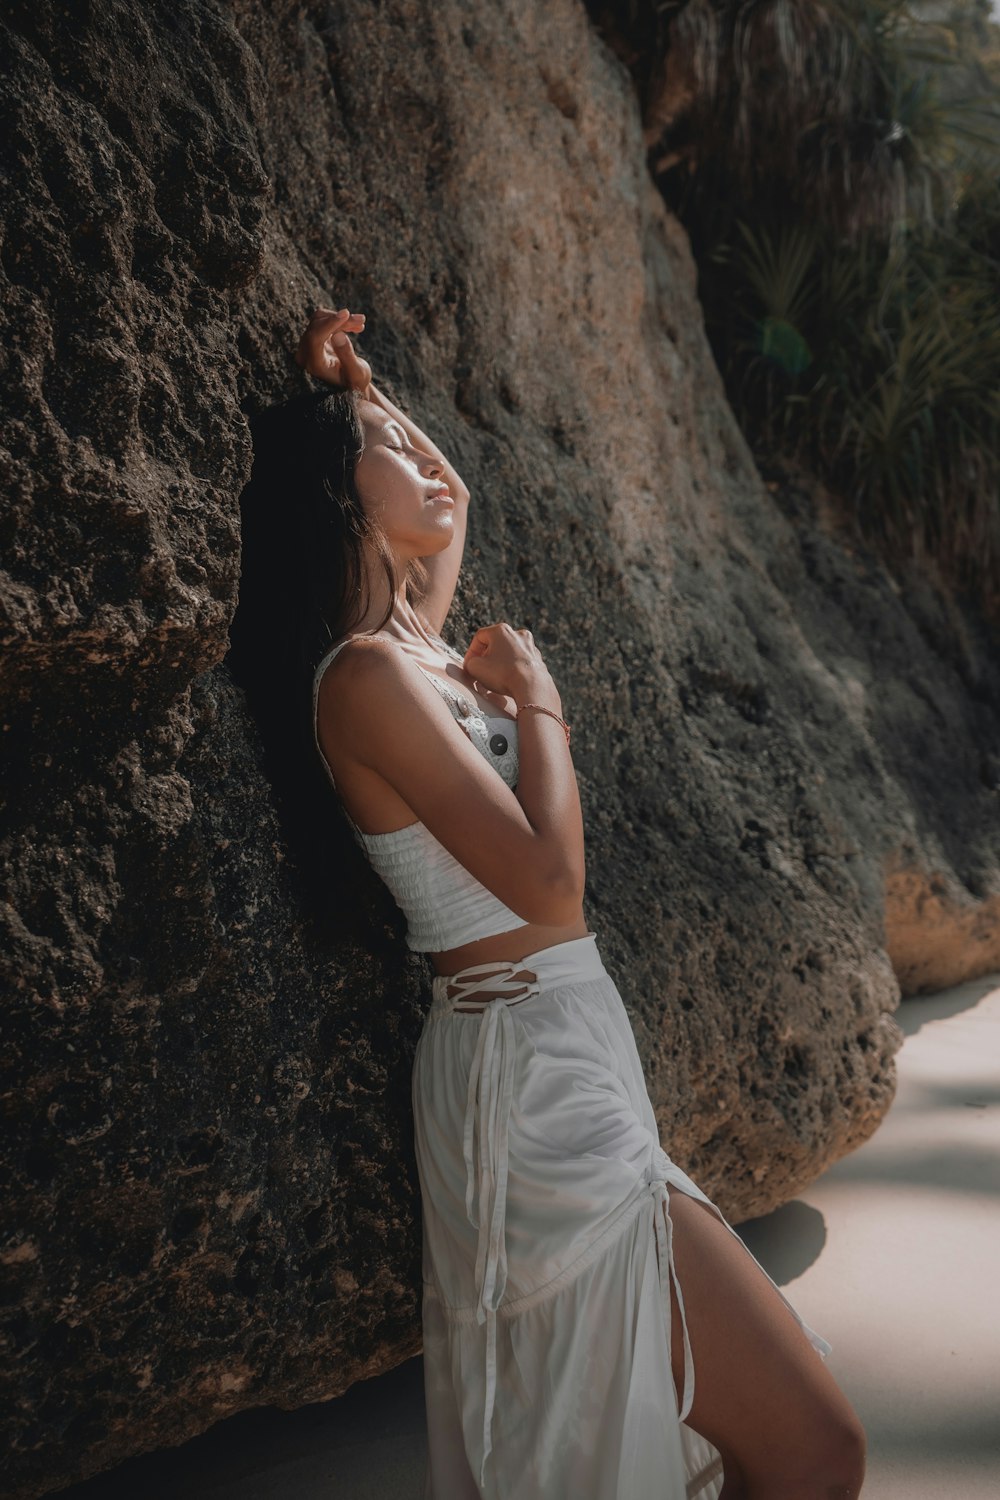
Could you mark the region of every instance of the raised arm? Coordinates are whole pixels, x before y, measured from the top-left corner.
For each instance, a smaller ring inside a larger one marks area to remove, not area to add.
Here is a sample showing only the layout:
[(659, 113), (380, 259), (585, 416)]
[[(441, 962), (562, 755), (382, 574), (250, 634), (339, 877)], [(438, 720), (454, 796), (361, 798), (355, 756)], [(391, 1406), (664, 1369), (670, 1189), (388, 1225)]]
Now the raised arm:
[(358, 390), (364, 398), (381, 407), (395, 419), (405, 431), (411, 443), (441, 461), (444, 479), (455, 503), (453, 515), (453, 539), (446, 549), (423, 559), (428, 578), (428, 590), (421, 609), (431, 627), (439, 634), (452, 604), (465, 546), (469, 491), (453, 466), (431, 439), (382, 392), (374, 385), (369, 364), (355, 351), (349, 335), (364, 332), (365, 314), (320, 307), (315, 310), (301, 338), (295, 355), (297, 363), (310, 374), (329, 383)]

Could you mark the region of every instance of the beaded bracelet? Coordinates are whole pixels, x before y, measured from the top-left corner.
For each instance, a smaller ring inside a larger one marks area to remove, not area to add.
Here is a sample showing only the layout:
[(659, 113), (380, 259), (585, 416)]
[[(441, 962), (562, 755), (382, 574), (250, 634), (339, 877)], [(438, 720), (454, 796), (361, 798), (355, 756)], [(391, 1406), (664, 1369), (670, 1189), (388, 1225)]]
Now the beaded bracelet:
[(518, 710), (518, 717), (525, 709), (533, 709), (554, 718), (557, 722), (561, 724), (565, 732), (567, 746), (570, 742), (571, 729), (569, 724), (557, 714), (553, 711), (540, 705), (531, 703), (527, 703), (520, 706)]

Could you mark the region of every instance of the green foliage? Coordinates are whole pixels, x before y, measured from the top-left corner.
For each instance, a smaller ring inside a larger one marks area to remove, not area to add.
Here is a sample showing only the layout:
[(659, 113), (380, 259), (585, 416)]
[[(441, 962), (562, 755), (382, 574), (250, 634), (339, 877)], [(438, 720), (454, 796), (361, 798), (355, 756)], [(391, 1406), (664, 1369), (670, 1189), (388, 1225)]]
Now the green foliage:
[[(888, 553), (931, 552), (992, 609), (1000, 607), (1000, 37), (985, 0), (922, 5), (916, 0), (631, 0), (617, 12), (617, 45), (639, 82), (653, 175), (691, 235), (707, 329), (734, 408), (755, 448), (792, 452), (852, 500), (860, 527)], [(610, 9), (590, 0), (599, 27)]]
[[(717, 249), (713, 258), (725, 299), (724, 334), (716, 349), (737, 414), (758, 445), (793, 451), (853, 499), (861, 528), (892, 549), (932, 552), (966, 583), (989, 595), (1000, 575), (1000, 320), (997, 269), (983, 266), (962, 240), (913, 230), (887, 246), (871, 235), (835, 246), (799, 225), (774, 233), (738, 221), (739, 243)], [(711, 335), (716, 325), (705, 309)]]

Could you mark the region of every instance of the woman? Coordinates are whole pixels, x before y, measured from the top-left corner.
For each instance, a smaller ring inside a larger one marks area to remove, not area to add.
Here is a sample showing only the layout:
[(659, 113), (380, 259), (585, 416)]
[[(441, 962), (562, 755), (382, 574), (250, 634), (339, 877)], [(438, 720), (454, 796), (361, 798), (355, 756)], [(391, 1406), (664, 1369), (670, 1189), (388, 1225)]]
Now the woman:
[(432, 1001), (414, 1058), (412, 1096), (423, 1215), (423, 1322), (428, 1431), (427, 1500), (677, 1500), (687, 1496), (783, 1500), (851, 1500), (861, 1492), (864, 1431), (823, 1363), (830, 1346), (804, 1324), (707, 1197), (662, 1149), (628, 1017), (583, 916), (584, 846), (581, 811), (561, 696), (529, 631), (498, 622), (477, 630), (463, 656), (441, 640), (463, 553), (469, 492), (443, 454), (374, 384), (350, 337), (364, 329), (364, 315), (319, 308), (296, 350), (301, 367), (334, 389), (311, 398), (313, 415), (338, 409), (338, 444), (329, 448), (324, 517), (344, 556), (327, 621), (332, 641), (314, 666), (313, 729), (317, 748), (360, 844), (408, 918), (407, 943), (433, 964)]

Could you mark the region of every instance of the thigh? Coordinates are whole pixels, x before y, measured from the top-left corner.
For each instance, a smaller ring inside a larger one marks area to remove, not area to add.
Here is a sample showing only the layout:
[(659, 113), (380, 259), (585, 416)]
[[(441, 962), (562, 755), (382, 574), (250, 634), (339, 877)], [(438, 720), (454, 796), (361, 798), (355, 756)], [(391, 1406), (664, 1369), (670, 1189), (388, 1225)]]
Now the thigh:
[[(766, 1472), (774, 1466), (777, 1454), (792, 1467), (829, 1447), (832, 1433), (857, 1431), (861, 1424), (848, 1401), (789, 1309), (750, 1256), (709, 1207), (676, 1188), (669, 1195), (675, 1268), (683, 1297), (695, 1373), (693, 1406), (685, 1422), (748, 1473)], [(683, 1379), (683, 1329), (672, 1285), (671, 1355), (679, 1410)]]

